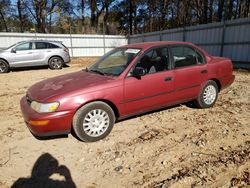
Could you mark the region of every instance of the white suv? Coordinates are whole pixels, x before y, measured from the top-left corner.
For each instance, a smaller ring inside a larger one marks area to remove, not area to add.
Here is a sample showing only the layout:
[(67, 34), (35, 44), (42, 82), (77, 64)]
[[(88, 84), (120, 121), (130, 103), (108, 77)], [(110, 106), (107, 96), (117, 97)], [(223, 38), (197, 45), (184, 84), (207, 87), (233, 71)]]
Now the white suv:
[(9, 71), (13, 67), (39, 66), (44, 65), (48, 65), (52, 69), (61, 69), (65, 63), (70, 63), (70, 57), (68, 48), (58, 41), (36, 40), (32, 40), (30, 41), (23, 41), (15, 44), (11, 46), (6, 49), (0, 51), (0, 73), (4, 73)]

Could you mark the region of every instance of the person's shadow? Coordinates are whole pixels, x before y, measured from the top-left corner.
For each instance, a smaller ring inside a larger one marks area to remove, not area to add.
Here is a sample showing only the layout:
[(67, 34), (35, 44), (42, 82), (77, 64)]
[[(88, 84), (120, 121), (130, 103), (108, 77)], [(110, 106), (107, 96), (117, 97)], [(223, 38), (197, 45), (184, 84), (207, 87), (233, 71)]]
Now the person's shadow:
[[(29, 178), (20, 178), (16, 181), (14, 183), (11, 187), (14, 188), (67, 188), (76, 188), (76, 186), (72, 179), (69, 169), (65, 166), (63, 165), (59, 165), (58, 161), (50, 154), (49, 153), (45, 153), (38, 158), (34, 165), (32, 170), (31, 177)], [(56, 180), (49, 178), (54, 174), (56, 174), (60, 176), (62, 180)]]

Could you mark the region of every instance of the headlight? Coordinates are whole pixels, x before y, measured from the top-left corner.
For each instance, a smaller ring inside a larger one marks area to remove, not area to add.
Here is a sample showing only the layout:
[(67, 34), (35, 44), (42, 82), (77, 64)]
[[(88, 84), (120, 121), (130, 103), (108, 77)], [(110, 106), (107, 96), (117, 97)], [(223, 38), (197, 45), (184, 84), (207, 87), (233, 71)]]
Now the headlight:
[(31, 104), (31, 108), (36, 111), (39, 112), (53, 112), (57, 110), (59, 106), (59, 103), (58, 102), (48, 103), (41, 103), (34, 101), (32, 101)]

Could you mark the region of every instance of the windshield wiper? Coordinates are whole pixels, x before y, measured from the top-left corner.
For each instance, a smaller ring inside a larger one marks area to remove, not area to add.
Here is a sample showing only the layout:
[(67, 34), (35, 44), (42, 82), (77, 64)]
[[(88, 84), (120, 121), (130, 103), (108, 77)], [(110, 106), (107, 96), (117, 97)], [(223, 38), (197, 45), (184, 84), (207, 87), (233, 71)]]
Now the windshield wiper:
[(87, 71), (89, 71), (97, 73), (101, 75), (105, 75), (106, 74), (102, 72), (102, 71), (94, 69), (90, 70)]

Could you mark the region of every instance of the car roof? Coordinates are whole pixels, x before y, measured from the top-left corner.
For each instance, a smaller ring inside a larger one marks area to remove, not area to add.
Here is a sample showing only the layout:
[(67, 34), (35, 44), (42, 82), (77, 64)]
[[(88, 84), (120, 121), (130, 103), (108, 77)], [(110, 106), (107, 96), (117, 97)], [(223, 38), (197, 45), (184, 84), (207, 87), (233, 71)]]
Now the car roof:
[(146, 50), (154, 47), (158, 47), (166, 45), (166, 46), (169, 45), (188, 45), (193, 47), (197, 49), (205, 55), (207, 55), (208, 57), (209, 54), (201, 48), (190, 42), (176, 41), (152, 41), (154, 42), (150, 42), (136, 43), (130, 44), (122, 46), (122, 47), (127, 48), (135, 48), (142, 49), (142, 51), (146, 51)]
[(153, 42), (148, 42), (138, 43), (130, 44), (122, 46), (122, 47), (131, 48), (138, 48), (144, 50), (148, 49), (148, 48), (160, 46), (167, 45), (173, 45), (173, 44), (177, 45), (175, 44), (179, 45), (177, 44), (184, 45), (189, 45), (194, 46), (194, 44), (189, 42), (175, 41), (155, 41)]
[(28, 40), (20, 41), (17, 43), (30, 42), (47, 42), (58, 43), (62, 43), (62, 41), (56, 41), (50, 40), (46, 40), (38, 39), (40, 40), (33, 39), (32, 40)]

